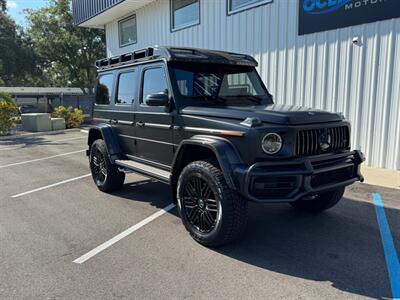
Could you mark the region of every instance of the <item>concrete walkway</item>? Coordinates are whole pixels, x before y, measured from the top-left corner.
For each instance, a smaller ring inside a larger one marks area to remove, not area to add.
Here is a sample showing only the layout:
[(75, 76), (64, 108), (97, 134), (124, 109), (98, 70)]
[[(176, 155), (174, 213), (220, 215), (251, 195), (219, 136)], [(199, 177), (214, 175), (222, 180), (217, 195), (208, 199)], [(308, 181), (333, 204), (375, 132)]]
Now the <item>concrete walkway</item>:
[(400, 171), (390, 170), (388, 169), (376, 168), (365, 166), (363, 164), (361, 171), (363, 175), (365, 178), (365, 183), (373, 185), (391, 188), (395, 188), (400, 189)]

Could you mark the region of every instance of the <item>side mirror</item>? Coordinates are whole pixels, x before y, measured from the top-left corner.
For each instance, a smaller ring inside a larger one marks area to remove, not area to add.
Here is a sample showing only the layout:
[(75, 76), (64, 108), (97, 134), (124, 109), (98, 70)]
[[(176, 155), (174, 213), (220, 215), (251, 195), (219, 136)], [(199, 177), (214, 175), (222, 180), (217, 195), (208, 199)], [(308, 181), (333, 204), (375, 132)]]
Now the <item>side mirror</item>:
[(169, 103), (169, 98), (168, 94), (164, 93), (154, 93), (156, 94), (151, 94), (147, 95), (145, 101), (148, 106), (167, 106)]

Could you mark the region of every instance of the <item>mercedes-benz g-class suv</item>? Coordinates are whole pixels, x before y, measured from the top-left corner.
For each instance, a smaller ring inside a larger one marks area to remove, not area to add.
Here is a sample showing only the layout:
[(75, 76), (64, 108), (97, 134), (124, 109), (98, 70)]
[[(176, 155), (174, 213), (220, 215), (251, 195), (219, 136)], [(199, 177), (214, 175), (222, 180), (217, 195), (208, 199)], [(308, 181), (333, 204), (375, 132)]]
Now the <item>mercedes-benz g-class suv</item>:
[(126, 172), (133, 171), (169, 184), (183, 223), (193, 238), (205, 246), (219, 246), (235, 240), (243, 233), (246, 223), (248, 202), (268, 203), (287, 202), (297, 209), (313, 213), (332, 208), (342, 197), (346, 186), (364, 179), (360, 173), (360, 165), (365, 158), (359, 150), (350, 151), (350, 124), (339, 114), (301, 107), (274, 104), (272, 95), (268, 91), (256, 70), (257, 63), (252, 57), (241, 54), (200, 49), (169, 47), (153, 47), (97, 61), (98, 79), (92, 125), (88, 135), (88, 154), (94, 182), (101, 191), (110, 192), (122, 188)]

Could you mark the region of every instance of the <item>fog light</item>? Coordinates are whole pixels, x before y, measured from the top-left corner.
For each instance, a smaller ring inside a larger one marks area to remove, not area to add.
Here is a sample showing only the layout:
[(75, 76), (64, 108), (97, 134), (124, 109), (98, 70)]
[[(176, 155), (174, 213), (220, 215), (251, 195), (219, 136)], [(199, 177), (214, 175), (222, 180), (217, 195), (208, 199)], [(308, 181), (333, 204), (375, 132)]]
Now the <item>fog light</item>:
[(280, 135), (276, 133), (269, 133), (265, 135), (262, 140), (262, 148), (264, 152), (270, 155), (275, 154), (281, 149), (282, 145), (282, 139)]

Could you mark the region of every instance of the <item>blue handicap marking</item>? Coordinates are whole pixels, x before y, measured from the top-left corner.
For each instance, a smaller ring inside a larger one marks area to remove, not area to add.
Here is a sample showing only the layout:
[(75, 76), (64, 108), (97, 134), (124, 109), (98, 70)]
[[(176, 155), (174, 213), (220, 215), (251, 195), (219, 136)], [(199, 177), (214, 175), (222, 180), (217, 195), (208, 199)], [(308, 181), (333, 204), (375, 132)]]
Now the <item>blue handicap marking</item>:
[(387, 268), (388, 273), (391, 287), (393, 299), (400, 299), (400, 265), (396, 250), (385, 213), (383, 205), (382, 200), (379, 193), (373, 193), (372, 196), (375, 207), (376, 214), (380, 232)]

